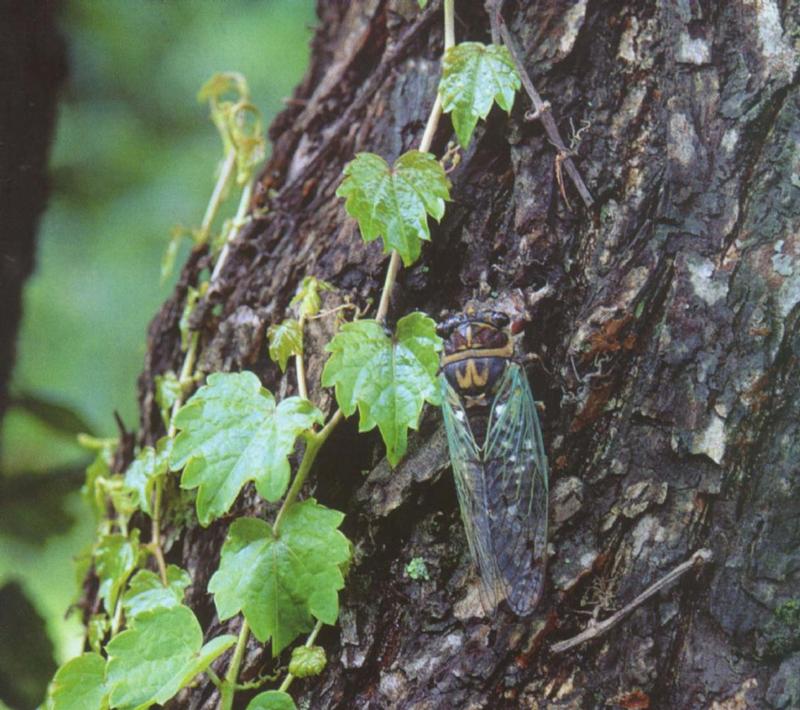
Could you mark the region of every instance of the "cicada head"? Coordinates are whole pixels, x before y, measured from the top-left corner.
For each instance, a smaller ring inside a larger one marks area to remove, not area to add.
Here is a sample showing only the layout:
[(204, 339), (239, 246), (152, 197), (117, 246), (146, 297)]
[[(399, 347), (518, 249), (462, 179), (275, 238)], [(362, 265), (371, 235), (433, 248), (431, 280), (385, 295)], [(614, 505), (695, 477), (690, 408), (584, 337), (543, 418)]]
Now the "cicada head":
[(492, 310), (478, 310), (469, 306), (464, 313), (450, 317), (436, 329), (445, 340), (442, 366), (445, 376), (455, 391), (478, 402), (488, 403), (487, 395), (491, 393), (513, 355), (513, 342), (509, 328), (510, 318), (504, 313)]

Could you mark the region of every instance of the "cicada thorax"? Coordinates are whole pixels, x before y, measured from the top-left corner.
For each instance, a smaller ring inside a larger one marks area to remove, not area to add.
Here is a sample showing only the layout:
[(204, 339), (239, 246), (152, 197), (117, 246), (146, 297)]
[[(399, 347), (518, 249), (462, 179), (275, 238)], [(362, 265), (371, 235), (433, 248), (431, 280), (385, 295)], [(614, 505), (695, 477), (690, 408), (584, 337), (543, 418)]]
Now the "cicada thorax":
[(507, 318), (502, 314), (490, 313), (465, 317), (453, 324), (444, 345), (444, 355), (442, 361), (442, 370), (450, 386), (461, 399), (477, 444), (482, 447), (485, 439), (487, 423), (494, 395), (513, 355), (513, 342), (507, 328)]

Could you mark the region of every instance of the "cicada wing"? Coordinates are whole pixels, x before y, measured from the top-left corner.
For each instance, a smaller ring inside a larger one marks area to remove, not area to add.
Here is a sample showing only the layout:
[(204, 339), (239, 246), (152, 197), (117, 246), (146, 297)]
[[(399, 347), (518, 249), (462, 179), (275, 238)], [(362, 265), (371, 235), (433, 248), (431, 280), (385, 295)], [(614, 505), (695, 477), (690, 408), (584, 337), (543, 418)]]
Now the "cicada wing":
[(442, 375), (441, 380), (443, 413), (451, 461), (462, 519), (471, 556), (478, 569), (481, 583), (480, 588), (481, 602), (485, 611), (491, 615), (505, 595), (504, 586), (497, 564), (491, 537), (490, 517), (481, 450), (477, 445), (471, 430), (467, 414), (457, 394)]
[(520, 616), (533, 612), (543, 589), (546, 561), (548, 489), (548, 466), (535, 404), (524, 370), (516, 363), (510, 362), (494, 396), (484, 447), (483, 461), (490, 541), (501, 588), (512, 610)]

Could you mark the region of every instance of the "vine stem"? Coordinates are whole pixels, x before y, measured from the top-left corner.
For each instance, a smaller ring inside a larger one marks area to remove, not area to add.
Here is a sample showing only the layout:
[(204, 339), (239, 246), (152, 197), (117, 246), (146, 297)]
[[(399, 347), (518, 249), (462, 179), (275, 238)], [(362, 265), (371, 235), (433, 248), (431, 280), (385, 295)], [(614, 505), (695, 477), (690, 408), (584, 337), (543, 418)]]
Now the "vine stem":
[(237, 681), (241, 665), (243, 660), (249, 634), (249, 627), (245, 618), (242, 615), (242, 623), (234, 652), (227, 670), (224, 680), (221, 685), (219, 710), (231, 710), (236, 689), (237, 689)]
[(235, 163), (236, 153), (235, 149), (230, 149), (225, 158), (202, 221), (200, 229), (200, 236), (201, 242), (206, 242), (210, 228), (222, 202), (223, 196), (230, 180), (233, 174)]
[[(272, 527), (273, 536), (278, 537), (281, 525), (287, 512), (296, 500), (315, 461), (320, 449), (344, 416), (341, 409), (337, 410), (321, 431), (306, 436), (306, 448), (291, 486), (284, 499)], [(239, 640), (223, 686), (220, 710), (231, 710), (234, 690), (247, 638), (247, 626), (244, 618)], [(400, 257), (397, 251), (393, 250), (390, 259), (376, 317), (377, 322), (384, 322), (388, 311), (390, 298), (400, 266)], [(442, 112), (442, 103), (438, 92), (427, 120), (424, 132), (419, 147), (420, 152), (429, 152)], [(454, 46), (454, 0), (444, 0), (444, 50)], [(298, 390), (301, 396), (308, 398), (304, 366), (302, 356), (296, 356), (296, 366), (298, 378)], [(318, 621), (306, 641), (305, 646), (309, 647), (313, 644), (323, 625), (322, 621)], [(294, 674), (288, 673), (278, 690), (285, 692), (294, 680)], [(212, 280), (218, 272), (219, 262), (212, 275)], [(304, 321), (301, 317), (301, 330)]]
[[(323, 622), (318, 620), (314, 628), (308, 637), (304, 645), (306, 647), (312, 646), (316, 638), (323, 626)], [(289, 672), (278, 690), (281, 692), (286, 692), (293, 681), (295, 676)]]
[[(177, 414), (185, 399), (185, 391), (193, 375), (199, 346), (199, 332), (192, 332), (187, 350), (178, 379), (180, 390), (171, 409), (167, 437), (173, 439), (177, 431), (175, 420)], [(151, 517), (151, 541), (148, 546), (156, 560), (162, 583), (167, 586), (166, 566), (161, 542), (161, 507), (163, 495), (163, 482), (160, 477), (156, 482), (153, 498), (153, 513)], [(243, 222), (252, 194), (252, 183), (248, 182), (242, 190), (236, 214), (227, 232), (224, 245), (217, 260), (209, 282), (211, 285), (215, 282), (227, 257), (229, 245)], [(228, 154), (210, 200), (201, 227), (206, 233), (218, 211), (225, 188), (230, 180), (235, 162), (235, 151), (231, 150)]]
[(288, 510), (295, 501), (304, 483), (320, 449), (343, 417), (341, 409), (337, 410), (322, 430), (317, 433), (312, 433), (306, 436), (307, 445), (297, 472), (290, 488), (286, 495), (272, 527), (273, 535), (278, 537), (280, 526)]
[[(381, 323), (385, 321), (388, 312), (391, 295), (400, 268), (401, 260), (400, 256), (396, 249), (392, 251), (376, 317), (377, 321)], [(423, 136), (419, 145), (419, 152), (429, 152), (442, 112), (442, 105), (441, 98), (437, 90), (437, 95), (427, 120)], [(454, 0), (444, 0), (444, 52), (455, 45)]]

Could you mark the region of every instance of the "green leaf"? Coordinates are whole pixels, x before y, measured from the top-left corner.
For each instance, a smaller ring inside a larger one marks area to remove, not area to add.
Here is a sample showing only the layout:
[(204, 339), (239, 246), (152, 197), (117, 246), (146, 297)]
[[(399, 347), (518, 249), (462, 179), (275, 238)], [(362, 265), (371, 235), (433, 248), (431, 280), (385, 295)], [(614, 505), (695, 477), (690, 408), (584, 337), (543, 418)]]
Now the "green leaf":
[(174, 444), (170, 464), (173, 471), (185, 467), (181, 481), (182, 487), (188, 489), (199, 488), (196, 502), (198, 518), (204, 526), (228, 511), (244, 484), (253, 480), (259, 494), (269, 501), (276, 501), (286, 492), (290, 471), (288, 459), (298, 435), (324, 420), (322, 413), (308, 401), (298, 397), (287, 398), (276, 406), (273, 395), (261, 386), (258, 377), (250, 372), (235, 373), (215, 373), (209, 376), (207, 385), (199, 389), (177, 414), (175, 424), (181, 431)]
[(430, 580), (430, 578), (426, 563), (422, 557), (413, 557), (404, 569), (407, 576), (416, 581), (421, 579), (426, 580)]
[(114, 451), (118, 443), (117, 439), (99, 439), (86, 435), (78, 435), (78, 442), (82, 447), (96, 452), (95, 458), (87, 468), (85, 482), (81, 489), (81, 494), (89, 508), (93, 511), (97, 519), (103, 518), (106, 513), (106, 504), (104, 491), (101, 482), (111, 477), (111, 467)]
[(336, 290), (334, 286), (327, 282), (312, 276), (307, 276), (303, 278), (296, 294), (292, 300), (290, 305), (299, 305), (299, 317), (310, 317), (319, 313), (321, 306), (321, 298), (320, 293), (326, 291), (331, 292)]
[(516, 92), (521, 86), (520, 79), (509, 51), (504, 45), (487, 45), (477, 42), (464, 42), (448, 49), (445, 53), (439, 91), (445, 113), (452, 113), (452, 120), (455, 131), (462, 146), (467, 148), (478, 120), (486, 118), (495, 100), (504, 111), (511, 112)]
[(261, 693), (252, 699), (245, 710), (297, 710), (296, 706), (291, 696), (284, 692), (280, 691), (267, 691)]
[(171, 369), (162, 375), (155, 375), (155, 398), (165, 424), (168, 428), (170, 410), (179, 397), (182, 389), (179, 381), (175, 373)]
[(325, 668), (327, 661), (325, 651), (321, 646), (300, 646), (293, 649), (289, 666), (289, 672), (298, 678), (304, 678), (319, 675)]
[(138, 531), (134, 530), (129, 537), (118, 534), (110, 534), (101, 538), (95, 550), (95, 568), (100, 581), (99, 594), (104, 602), (105, 609), (110, 615), (114, 615), (117, 598), (124, 587), (130, 575), (136, 567), (139, 555), (138, 536)]
[(57, 671), (49, 688), (46, 706), (47, 710), (106, 710), (108, 706), (108, 688), (105, 682), (106, 661), (97, 653), (85, 653), (67, 662)]
[(164, 437), (158, 441), (155, 449), (149, 446), (143, 448), (128, 468), (124, 477), (125, 485), (134, 492), (140, 509), (147, 514), (151, 516), (151, 499), (156, 482), (168, 472), (168, 460), (173, 441), (169, 437)]
[(357, 219), (363, 240), (369, 243), (381, 235), (386, 253), (396, 249), (407, 267), (420, 256), (421, 240), (431, 240), (427, 214), (440, 221), (445, 212), (445, 200), (449, 200), (449, 184), (443, 168), (432, 154), (412, 150), (402, 155), (391, 168), (380, 156), (369, 153), (360, 153), (344, 169), (344, 179), (336, 192), (337, 196), (346, 198), (345, 207), (349, 215)]
[(106, 613), (99, 613), (91, 616), (87, 624), (87, 638), (90, 648), (97, 653), (101, 653), (104, 640), (111, 627), (110, 620)]
[(129, 629), (116, 636), (107, 644), (108, 660), (107, 682), (111, 690), (111, 703), (114, 707), (133, 708), (146, 708), (155, 703), (164, 703), (189, 684), (196, 675), (204, 671), (218, 656), (235, 643), (236, 637), (229, 635), (215, 637), (204, 646), (202, 628), (190, 608), (181, 605), (168, 608), (160, 608), (144, 612), (132, 620)]
[(277, 325), (272, 325), (268, 328), (269, 354), (271, 359), (279, 364), (281, 371), (285, 371), (289, 357), (303, 354), (303, 333), (299, 322), (292, 319), (287, 319)]
[(428, 0), (417, 0), (419, 5), (420, 9), (424, 9), (426, 7)]
[(190, 575), (184, 570), (174, 565), (168, 565), (167, 570), (167, 587), (163, 585), (158, 574), (149, 570), (139, 570), (131, 580), (129, 586), (123, 598), (123, 606), (126, 616), (130, 619), (152, 609), (178, 606), (182, 604), (186, 587), (191, 583)]
[(206, 283), (199, 289), (189, 286), (187, 292), (184, 307), (179, 320), (179, 331), (181, 335), (181, 348), (184, 352), (188, 350), (192, 332), (190, 328), (192, 315), (200, 298), (208, 287)]
[(338, 529), (344, 514), (319, 505), (312, 498), (290, 506), (282, 522), (279, 538), (274, 537), (271, 526), (261, 520), (253, 518), (238, 518), (231, 526), (222, 549), (220, 565), (210, 581), (207, 589), (214, 594), (219, 619), (225, 620), (242, 611), (255, 636), (264, 644), (271, 636), (273, 656), (277, 654), (300, 634), (311, 630), (314, 617), (328, 624), (334, 624), (338, 615), (338, 592), (345, 584), (340, 566), (350, 559), (350, 543)]
[(441, 348), (441, 340), (436, 334), (434, 321), (421, 313), (415, 312), (399, 320), (394, 338), (390, 338), (379, 323), (373, 320), (363, 320), (345, 324), (326, 348), (333, 354), (325, 365), (322, 376), (323, 387), (335, 386), (336, 399), (345, 415), (349, 416), (359, 407), (359, 431), (367, 431), (378, 426), (386, 446), (388, 459), (391, 465), (398, 463), (407, 449), (407, 429), (416, 429), (424, 401), (439, 404), (439, 390), (436, 377), (439, 365), (438, 352)]

